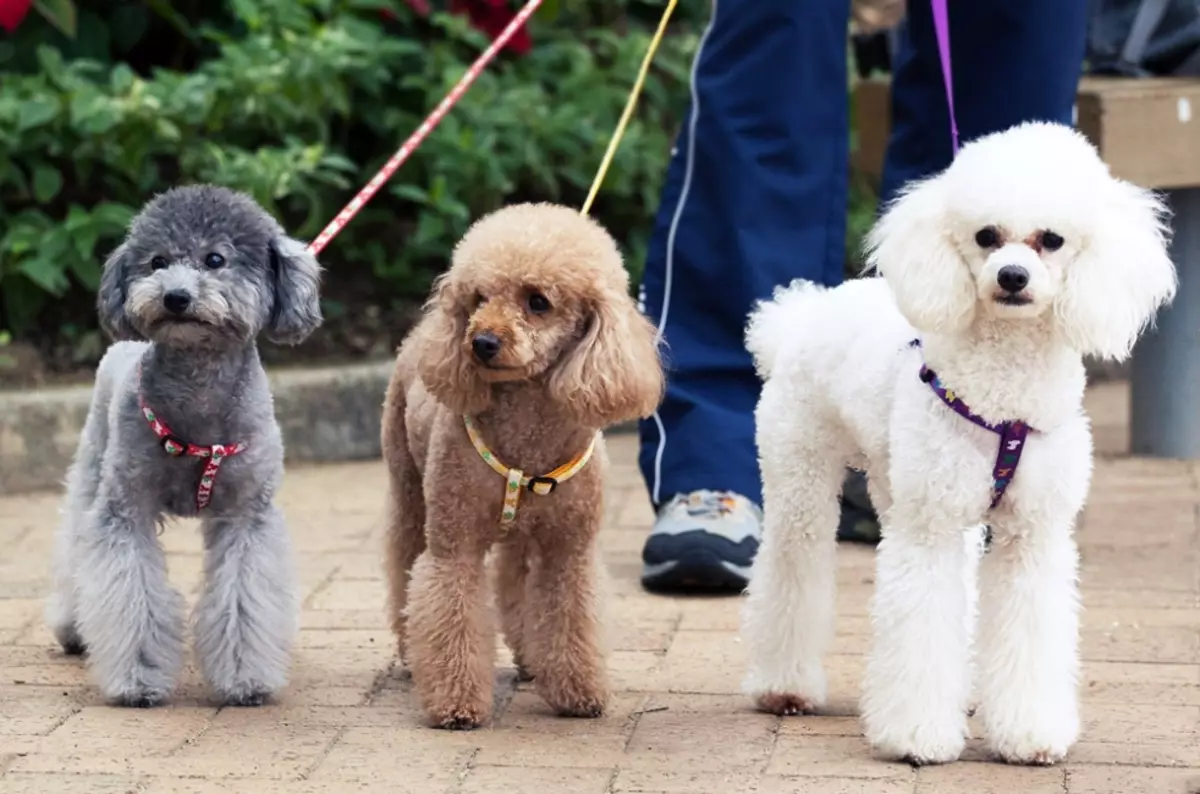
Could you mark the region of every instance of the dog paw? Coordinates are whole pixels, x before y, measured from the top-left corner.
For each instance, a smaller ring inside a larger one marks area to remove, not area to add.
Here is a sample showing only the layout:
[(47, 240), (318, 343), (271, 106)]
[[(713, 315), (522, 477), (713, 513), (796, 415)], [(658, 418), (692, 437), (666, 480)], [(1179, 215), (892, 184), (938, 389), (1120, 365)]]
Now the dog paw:
[(789, 693), (768, 692), (759, 695), (756, 699), (756, 705), (762, 711), (781, 716), (794, 716), (813, 713), (816, 709), (816, 704), (803, 696)]
[(899, 732), (887, 737), (876, 737), (871, 739), (871, 743), (877, 754), (886, 759), (903, 761), (916, 767), (949, 763), (958, 760), (965, 747), (965, 736), (962, 730), (955, 728), (935, 729), (930, 726), (917, 726), (907, 731)]
[(225, 694), (223, 698), (223, 704), (227, 706), (238, 707), (259, 707), (269, 702), (271, 694), (268, 690), (251, 688), (244, 690)]
[(455, 710), (448, 714), (432, 717), (431, 721), (434, 727), (445, 730), (460, 731), (467, 731), (476, 729), (482, 726), (486, 719), (486, 715), (475, 713), (469, 710)]
[(556, 711), (559, 716), (571, 718), (579, 718), (592, 719), (601, 717), (605, 709), (605, 705), (604, 700), (595, 699), (591, 700), (586, 700), (576, 703), (561, 705), (557, 707)]
[(112, 704), (119, 707), (136, 708), (152, 708), (165, 703), (169, 696), (169, 690), (163, 689), (141, 688), (135, 688), (112, 695), (109, 699)]
[(1014, 765), (1047, 766), (1057, 764), (1066, 757), (1069, 747), (1069, 742), (1051, 742), (1034, 740), (1030, 737), (1019, 741), (990, 743), (990, 750), (998, 758), (1006, 763)]

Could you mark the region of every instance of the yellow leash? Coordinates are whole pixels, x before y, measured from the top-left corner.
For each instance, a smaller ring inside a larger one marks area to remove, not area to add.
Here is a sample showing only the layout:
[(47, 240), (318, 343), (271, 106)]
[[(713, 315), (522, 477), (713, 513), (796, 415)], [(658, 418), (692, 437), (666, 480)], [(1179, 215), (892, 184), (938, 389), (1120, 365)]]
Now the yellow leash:
[(588, 215), (635, 109), (652, 61), (660, 44), (678, 0), (669, 0), (645, 55), (635, 82), (590, 189), (589, 193), (581, 209), (581, 215)]

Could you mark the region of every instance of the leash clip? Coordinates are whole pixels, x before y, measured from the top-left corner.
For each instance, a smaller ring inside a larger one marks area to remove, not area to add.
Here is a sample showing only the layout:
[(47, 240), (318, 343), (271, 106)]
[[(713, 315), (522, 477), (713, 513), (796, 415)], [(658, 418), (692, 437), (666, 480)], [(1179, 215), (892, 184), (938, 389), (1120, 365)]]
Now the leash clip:
[(167, 454), (173, 457), (178, 457), (184, 455), (187, 449), (187, 445), (179, 439), (169, 434), (163, 436), (161, 440), (161, 446)]
[(558, 480), (547, 476), (530, 477), (527, 487), (531, 492), (541, 496), (545, 496), (554, 492), (558, 484)]

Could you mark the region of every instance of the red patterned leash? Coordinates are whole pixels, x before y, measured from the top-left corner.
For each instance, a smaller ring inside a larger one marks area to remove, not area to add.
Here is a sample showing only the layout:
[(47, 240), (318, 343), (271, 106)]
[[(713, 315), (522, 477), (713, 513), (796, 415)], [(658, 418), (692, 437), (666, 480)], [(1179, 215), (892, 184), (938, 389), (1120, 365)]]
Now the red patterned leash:
[(529, 0), (491, 44), (476, 60), (430, 115), (419, 126), (377, 173), (308, 246), (308, 252), (317, 256), (383, 186), (459, 100), (484, 69), (532, 15), (541, 4), (543, 0)]

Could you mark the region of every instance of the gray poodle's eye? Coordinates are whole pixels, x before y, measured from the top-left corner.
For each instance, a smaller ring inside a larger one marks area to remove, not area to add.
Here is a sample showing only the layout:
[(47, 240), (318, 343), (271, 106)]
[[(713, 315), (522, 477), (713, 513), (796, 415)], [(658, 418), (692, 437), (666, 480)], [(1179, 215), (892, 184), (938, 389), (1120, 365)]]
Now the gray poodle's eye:
[(551, 305), (548, 299), (540, 293), (535, 292), (530, 294), (527, 300), (528, 306), (531, 311), (536, 314), (542, 314), (550, 310)]
[(154, 270), (158, 270), (166, 268), (168, 266), (168, 262), (166, 258), (160, 255), (153, 257), (150, 261), (151, 268)]
[(989, 226), (981, 229), (975, 234), (975, 242), (982, 248), (992, 248), (998, 245), (1000, 241), (1000, 235), (994, 227)]
[(204, 257), (204, 265), (210, 269), (218, 269), (224, 266), (226, 262), (225, 258), (221, 254), (214, 252), (210, 252)]
[(1053, 252), (1058, 250), (1064, 245), (1065, 241), (1063, 237), (1053, 231), (1044, 230), (1041, 236), (1041, 245), (1044, 250)]

